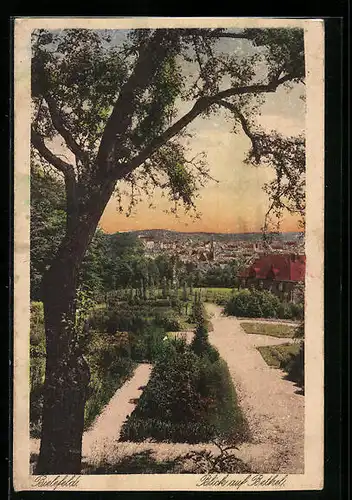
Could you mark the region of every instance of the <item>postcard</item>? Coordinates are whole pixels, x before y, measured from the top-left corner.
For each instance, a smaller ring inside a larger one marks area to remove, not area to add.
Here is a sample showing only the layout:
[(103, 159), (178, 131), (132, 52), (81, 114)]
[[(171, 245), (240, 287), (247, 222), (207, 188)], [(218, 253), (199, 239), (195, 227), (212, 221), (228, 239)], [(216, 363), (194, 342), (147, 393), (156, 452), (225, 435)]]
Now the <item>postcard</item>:
[(322, 489), (324, 473), (324, 302), (324, 21), (317, 19), (235, 18), (147, 18), (19, 17), (14, 20), (14, 402), (13, 481), (15, 490), (64, 491), (262, 491)]

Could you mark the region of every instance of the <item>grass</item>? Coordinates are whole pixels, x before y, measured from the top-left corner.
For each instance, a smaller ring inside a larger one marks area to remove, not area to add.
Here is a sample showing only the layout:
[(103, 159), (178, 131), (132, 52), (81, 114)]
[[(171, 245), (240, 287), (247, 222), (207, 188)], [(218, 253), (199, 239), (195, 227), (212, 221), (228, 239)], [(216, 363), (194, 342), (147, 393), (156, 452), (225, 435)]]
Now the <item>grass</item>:
[(220, 451), (210, 452), (205, 448), (198, 450), (194, 450), (185, 454), (180, 454), (174, 457), (166, 457), (162, 460), (157, 459), (151, 449), (142, 450), (131, 455), (119, 457), (115, 459), (110, 457), (108, 459), (104, 457), (100, 462), (95, 464), (83, 463), (83, 467), (82, 474), (173, 474), (178, 473), (187, 474), (205, 474), (217, 472), (224, 473), (237, 473), (242, 474), (251, 472), (250, 467), (244, 462), (238, 458), (234, 452), (230, 452), (226, 444), (222, 446), (218, 445)]
[(298, 354), (300, 347), (298, 343), (296, 344), (283, 344), (275, 346), (265, 346), (257, 347), (258, 350), (267, 364), (272, 367), (285, 369), (288, 363), (292, 358)]
[(253, 334), (264, 335), (282, 338), (291, 338), (293, 337), (297, 327), (295, 326), (284, 324), (279, 324), (259, 322), (240, 322), (241, 326), (247, 334)]
[(182, 472), (182, 461), (181, 457), (177, 457), (163, 460), (158, 460), (154, 458), (152, 450), (148, 449), (133, 454), (129, 456), (123, 457), (111, 462), (107, 460), (103, 460), (98, 464), (94, 466), (88, 466), (84, 472), (86, 474), (150, 474), (173, 473)]

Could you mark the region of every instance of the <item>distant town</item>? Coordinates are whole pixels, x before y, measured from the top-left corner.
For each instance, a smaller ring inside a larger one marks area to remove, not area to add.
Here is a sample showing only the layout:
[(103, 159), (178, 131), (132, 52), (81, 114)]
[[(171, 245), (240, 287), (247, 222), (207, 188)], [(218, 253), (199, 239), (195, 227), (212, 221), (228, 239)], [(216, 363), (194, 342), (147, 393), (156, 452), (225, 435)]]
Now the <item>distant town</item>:
[(244, 265), (248, 266), (261, 256), (272, 254), (285, 254), (300, 255), (304, 254), (304, 234), (299, 232), (279, 233), (271, 233), (264, 236), (260, 233), (193, 233), (179, 232), (160, 229), (132, 231), (140, 240), (143, 244), (146, 256), (154, 258), (161, 254), (166, 254), (176, 256), (183, 262), (193, 262), (199, 268), (206, 269), (215, 266), (224, 266), (234, 259), (242, 261)]

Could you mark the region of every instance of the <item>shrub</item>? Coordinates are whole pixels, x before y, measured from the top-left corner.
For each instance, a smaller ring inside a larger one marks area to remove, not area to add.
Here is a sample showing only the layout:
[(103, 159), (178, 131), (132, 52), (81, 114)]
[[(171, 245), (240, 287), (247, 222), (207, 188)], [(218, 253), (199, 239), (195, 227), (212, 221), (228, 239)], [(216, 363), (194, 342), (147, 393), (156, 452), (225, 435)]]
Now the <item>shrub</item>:
[(32, 437), (39, 437), (41, 425), (41, 417), (43, 405), (43, 387), (45, 376), (45, 359), (46, 353), (45, 344), (44, 317), (43, 304), (40, 302), (32, 302), (30, 308), (31, 312), (30, 319), (30, 429)]
[(208, 423), (215, 429), (213, 437), (224, 439), (231, 442), (240, 442), (247, 438), (249, 433), (247, 424), (241, 411), (238, 405), (236, 392), (226, 362), (219, 357), (216, 361), (212, 362), (206, 358), (200, 359), (200, 372), (198, 389), (203, 398), (205, 398), (213, 403), (209, 407), (207, 418)]
[(165, 335), (165, 331), (163, 328), (152, 325), (145, 328), (143, 332), (139, 333), (133, 333), (129, 334), (131, 350), (131, 355), (132, 359), (140, 362), (147, 361), (154, 361), (163, 348), (163, 339)]
[(163, 313), (156, 313), (155, 316), (155, 324), (162, 327), (167, 331), (181, 331), (182, 329), (182, 323), (181, 319), (178, 314), (173, 311), (170, 311), (170, 310)]
[(142, 419), (131, 416), (122, 427), (120, 438), (121, 441), (126, 441), (141, 442), (150, 439), (160, 442), (186, 442), (192, 444), (209, 441), (209, 437), (213, 435), (215, 431), (211, 425), (194, 422), (185, 423), (174, 423), (154, 418), (150, 418)]
[(44, 318), (44, 311), (42, 302), (32, 302), (30, 306), (30, 344), (33, 346), (40, 346), (45, 345)]
[(291, 357), (291, 358), (284, 366), (280, 366), (287, 372), (287, 378), (293, 381), (303, 389), (304, 389), (304, 342), (301, 342), (299, 351), (297, 355)]
[(200, 300), (195, 300), (192, 305), (192, 308), (191, 313), (189, 319), (192, 322), (198, 324), (203, 323), (206, 318), (206, 313), (204, 305)]
[(209, 342), (208, 333), (206, 322), (205, 322), (198, 324), (198, 325), (191, 343), (191, 350), (198, 356), (207, 356), (211, 362), (216, 362), (219, 358), (219, 354), (216, 348), (212, 346)]
[(283, 319), (290, 319), (291, 317), (291, 311), (290, 307), (288, 303), (281, 303), (278, 310), (278, 318)]
[(149, 438), (159, 441), (182, 442), (194, 443), (208, 441), (218, 435), (225, 435), (229, 438), (234, 439), (244, 435), (245, 423), (238, 407), (232, 382), (227, 370), (227, 366), (222, 360), (212, 361), (206, 353), (198, 357), (187, 345), (183, 340), (168, 342), (155, 365), (149, 382), (138, 402), (137, 407), (123, 425), (120, 440), (142, 441)]
[(256, 289), (253, 293), (255, 298), (256, 296), (260, 305), (261, 312), (263, 317), (277, 317), (280, 305), (280, 301), (278, 297), (271, 293), (267, 291), (256, 291)]
[(224, 310), (225, 314), (243, 317), (259, 317), (289, 319), (299, 319), (303, 317), (303, 307), (298, 304), (280, 302), (279, 298), (270, 292), (244, 289), (234, 292), (233, 296), (226, 302)]
[(304, 309), (302, 304), (289, 303), (290, 311), (290, 318), (298, 320), (299, 319), (303, 319), (304, 313)]

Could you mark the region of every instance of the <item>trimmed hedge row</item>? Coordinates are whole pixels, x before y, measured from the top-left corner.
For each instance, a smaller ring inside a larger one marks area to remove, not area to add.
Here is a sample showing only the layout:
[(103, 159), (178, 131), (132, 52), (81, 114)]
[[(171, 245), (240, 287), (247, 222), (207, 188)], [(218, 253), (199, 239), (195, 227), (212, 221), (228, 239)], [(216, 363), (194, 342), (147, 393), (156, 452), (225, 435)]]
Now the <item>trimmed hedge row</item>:
[(164, 351), (160, 356), (153, 369), (151, 377), (134, 410), (121, 428), (120, 441), (142, 441), (149, 439), (156, 441), (197, 443), (202, 442), (208, 442), (218, 435), (231, 441), (241, 441), (247, 437), (248, 431), (244, 418), (237, 404), (236, 393), (226, 363), (218, 357), (215, 361), (210, 357), (207, 347), (199, 356), (182, 340), (170, 340), (165, 345)]

